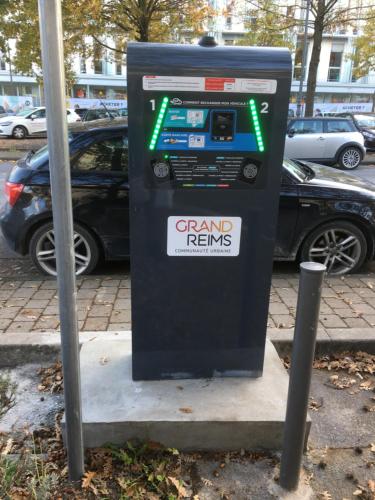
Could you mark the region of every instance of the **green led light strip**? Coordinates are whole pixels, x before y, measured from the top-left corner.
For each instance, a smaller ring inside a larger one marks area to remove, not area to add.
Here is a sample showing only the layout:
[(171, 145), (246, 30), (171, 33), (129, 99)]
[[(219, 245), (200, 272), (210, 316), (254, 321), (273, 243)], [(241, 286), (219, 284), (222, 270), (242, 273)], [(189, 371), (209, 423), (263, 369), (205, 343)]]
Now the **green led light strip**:
[(162, 101), (161, 107), (158, 115), (151, 139), (149, 147), (149, 150), (154, 150), (155, 148), (158, 137), (163, 120), (167, 107), (169, 101), (168, 97), (164, 97)]
[(259, 152), (264, 152), (264, 146), (261, 129), (260, 130), (260, 125), (255, 101), (254, 99), (250, 99), (249, 104), (252, 117), (253, 124), (254, 126), (257, 144)]

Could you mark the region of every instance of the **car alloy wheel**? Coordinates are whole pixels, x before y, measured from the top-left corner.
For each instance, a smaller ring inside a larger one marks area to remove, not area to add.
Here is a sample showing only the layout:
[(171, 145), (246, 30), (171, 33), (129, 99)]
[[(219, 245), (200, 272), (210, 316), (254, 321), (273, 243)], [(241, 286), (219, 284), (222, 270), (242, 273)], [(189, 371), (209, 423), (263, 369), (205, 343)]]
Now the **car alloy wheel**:
[(22, 139), (26, 137), (26, 131), (24, 127), (20, 126), (16, 126), (13, 130), (12, 134), (14, 138), (18, 139)]
[(341, 228), (332, 228), (325, 230), (316, 236), (314, 240), (312, 241), (308, 250), (308, 254), (309, 260), (324, 264), (327, 268), (327, 272), (331, 274), (342, 275), (350, 272), (356, 267), (361, 259), (363, 251), (360, 239), (349, 230)]
[[(55, 276), (57, 275), (56, 264), (56, 253), (54, 233), (53, 229), (52, 229), (43, 233), (37, 241), (35, 251), (35, 256), (39, 265), (47, 274)], [(82, 234), (74, 232), (73, 240), (76, 271), (76, 275), (84, 274), (91, 262), (91, 251), (89, 243)]]
[(361, 155), (357, 148), (347, 148), (342, 154), (341, 159), (341, 163), (343, 168), (348, 169), (353, 169), (357, 168), (357, 167), (361, 161)]

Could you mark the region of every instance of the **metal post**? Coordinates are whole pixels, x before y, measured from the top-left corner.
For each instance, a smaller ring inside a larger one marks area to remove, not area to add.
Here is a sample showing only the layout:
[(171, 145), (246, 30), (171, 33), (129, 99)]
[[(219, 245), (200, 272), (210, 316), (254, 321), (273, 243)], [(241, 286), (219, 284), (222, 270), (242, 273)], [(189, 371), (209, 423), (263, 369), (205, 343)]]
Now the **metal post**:
[(290, 491), (295, 490), (298, 486), (301, 465), (304, 445), (307, 412), (310, 386), (315, 347), (320, 304), (322, 280), (327, 267), (322, 264), (311, 262), (305, 262), (300, 265), (300, 278), (297, 307), (295, 331), (294, 335), (286, 416), (280, 474), (280, 486)]
[(62, 355), (63, 367), (67, 450), (68, 458), (69, 478), (74, 481), (79, 480), (82, 476), (84, 471), (83, 442), (81, 416), (81, 403), (78, 328), (76, 302), (75, 263), (73, 241), (73, 226), (69, 153), (65, 96), (65, 82), (63, 52), (61, 0), (38, 0), (45, 98), (47, 112), (49, 159), (57, 269)]
[(309, 18), (310, 4), (311, 0), (306, 0), (306, 10), (304, 28), (304, 35), (303, 50), (301, 68), (301, 72), (299, 84), (299, 89), (297, 97), (297, 108), (296, 113), (297, 117), (301, 116), (302, 99), (303, 89), (303, 84), (305, 79), (306, 69), (306, 65), (308, 46), (307, 40), (308, 32), (308, 24)]

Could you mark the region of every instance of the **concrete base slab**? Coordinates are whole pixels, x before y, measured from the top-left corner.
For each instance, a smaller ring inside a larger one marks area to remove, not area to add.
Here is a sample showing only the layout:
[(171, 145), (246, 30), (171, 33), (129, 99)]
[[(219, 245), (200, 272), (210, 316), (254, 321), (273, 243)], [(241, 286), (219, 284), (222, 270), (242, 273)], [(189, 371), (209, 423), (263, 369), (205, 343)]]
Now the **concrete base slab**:
[(226, 378), (189, 380), (141, 381), (134, 382), (131, 377), (131, 339), (94, 340), (83, 345), (81, 351), (82, 402), (84, 441), (85, 447), (96, 447), (108, 443), (121, 444), (130, 439), (150, 440), (183, 450), (217, 450), (254, 449), (281, 449), (283, 424), (285, 418), (288, 383), (288, 376), (272, 344), (267, 340), (263, 377), (258, 379)]

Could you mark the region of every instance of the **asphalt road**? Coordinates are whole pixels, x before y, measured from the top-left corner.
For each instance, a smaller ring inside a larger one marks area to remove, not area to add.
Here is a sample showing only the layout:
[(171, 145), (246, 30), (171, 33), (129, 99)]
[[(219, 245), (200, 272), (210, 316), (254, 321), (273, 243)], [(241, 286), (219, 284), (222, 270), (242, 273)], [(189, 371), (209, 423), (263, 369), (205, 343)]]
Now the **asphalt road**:
[[(23, 257), (10, 250), (5, 241), (0, 230), (0, 277), (24, 276), (40, 276), (38, 272), (32, 264), (28, 256)], [(100, 265), (94, 274), (106, 274), (113, 275), (125, 272), (129, 269), (129, 262), (115, 262)], [(374, 184), (375, 186), (375, 160), (373, 164), (368, 164), (362, 165), (355, 170), (352, 174)], [(3, 205), (5, 197), (4, 192), (4, 183), (8, 172), (14, 164), (14, 162), (0, 162), (0, 206)], [(280, 273), (292, 273), (297, 272), (298, 268), (295, 263), (275, 263), (275, 272)], [(371, 263), (364, 268), (363, 272), (375, 271), (375, 263)]]

